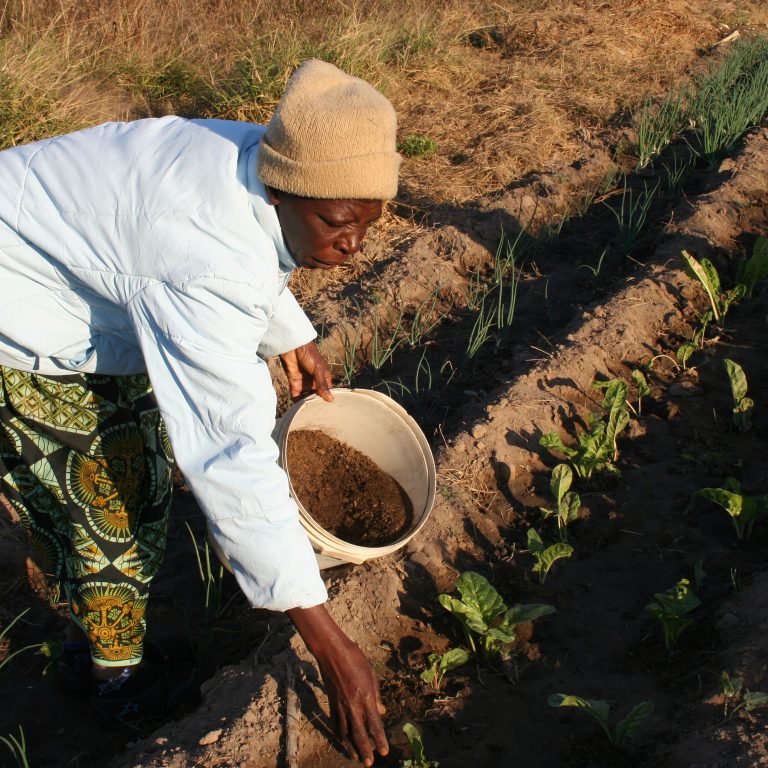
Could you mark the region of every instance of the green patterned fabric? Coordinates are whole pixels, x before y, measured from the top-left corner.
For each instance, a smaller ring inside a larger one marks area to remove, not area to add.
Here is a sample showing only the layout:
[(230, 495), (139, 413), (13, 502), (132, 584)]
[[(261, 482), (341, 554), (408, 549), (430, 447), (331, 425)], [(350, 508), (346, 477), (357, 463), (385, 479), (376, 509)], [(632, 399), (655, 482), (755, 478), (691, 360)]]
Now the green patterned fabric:
[(45, 571), (64, 585), (73, 617), (88, 636), (94, 661), (105, 666), (128, 666), (141, 661), (149, 583), (157, 572), (163, 558), (171, 497), (171, 453), (164, 427), (146, 375), (115, 377), (80, 374), (58, 377), (42, 376), (0, 366), (0, 488), (17, 512), (39, 554)]

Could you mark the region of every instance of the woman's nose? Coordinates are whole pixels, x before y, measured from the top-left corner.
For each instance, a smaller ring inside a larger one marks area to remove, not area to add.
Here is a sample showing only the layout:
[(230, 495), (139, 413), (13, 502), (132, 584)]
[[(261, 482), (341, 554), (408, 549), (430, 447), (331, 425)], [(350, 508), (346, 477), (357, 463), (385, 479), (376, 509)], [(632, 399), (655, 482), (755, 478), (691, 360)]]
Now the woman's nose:
[(360, 250), (363, 238), (363, 234), (355, 230), (351, 230), (340, 235), (335, 244), (335, 249), (347, 256), (351, 256), (355, 254)]

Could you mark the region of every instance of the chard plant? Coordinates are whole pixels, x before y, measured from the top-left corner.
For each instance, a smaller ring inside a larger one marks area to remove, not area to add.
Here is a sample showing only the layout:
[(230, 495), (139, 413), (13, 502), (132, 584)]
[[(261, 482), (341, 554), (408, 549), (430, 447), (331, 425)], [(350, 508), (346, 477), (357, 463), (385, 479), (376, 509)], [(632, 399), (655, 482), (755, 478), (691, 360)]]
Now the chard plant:
[(737, 282), (745, 286), (745, 294), (747, 298), (751, 298), (756, 284), (768, 276), (768, 238), (763, 236), (759, 236), (754, 245), (753, 252), (750, 258), (740, 266), (737, 275)]
[(539, 507), (545, 518), (556, 517), (561, 542), (567, 542), (567, 526), (572, 522), (577, 520), (581, 502), (579, 495), (574, 491), (569, 491), (573, 478), (573, 472), (570, 466), (566, 464), (559, 464), (553, 469), (550, 484), (551, 491), (555, 501), (554, 508)]
[(668, 651), (672, 651), (676, 646), (682, 632), (693, 623), (693, 619), (688, 615), (702, 603), (692, 590), (688, 579), (682, 579), (674, 586), (664, 592), (654, 594), (654, 600), (646, 606), (646, 610), (658, 619), (662, 626), (665, 646)]
[(734, 424), (740, 432), (748, 432), (751, 428), (751, 420), (755, 402), (747, 396), (748, 387), (746, 375), (740, 365), (727, 357), (724, 361), (724, 366), (728, 377), (733, 400), (732, 418)]
[(536, 530), (530, 527), (527, 534), (527, 546), (535, 561), (532, 571), (537, 574), (540, 584), (544, 583), (548, 574), (554, 563), (561, 559), (568, 559), (573, 553), (573, 547), (569, 544), (562, 541), (549, 545), (545, 544)]
[(722, 671), (720, 680), (723, 703), (723, 720), (727, 721), (733, 718), (741, 710), (749, 712), (762, 707), (768, 706), (768, 692), (744, 692), (744, 683), (743, 678), (731, 678), (726, 671)]
[(717, 504), (727, 511), (731, 518), (738, 540), (749, 538), (756, 520), (768, 510), (768, 495), (750, 496), (741, 493), (741, 486), (738, 480), (732, 477), (727, 477), (722, 488), (709, 487), (698, 490), (695, 495), (704, 498)]
[(655, 706), (653, 701), (644, 701), (636, 705), (625, 718), (621, 720), (613, 727), (609, 724), (610, 706), (608, 702), (603, 700), (587, 699), (573, 695), (559, 693), (551, 695), (548, 700), (549, 705), (553, 707), (574, 707), (588, 712), (599, 724), (611, 745), (617, 748), (623, 748), (628, 740), (635, 736), (641, 724), (653, 713)]
[(637, 401), (637, 414), (640, 415), (642, 411), (642, 398), (645, 397), (650, 396), (651, 390), (646, 378), (642, 371), (638, 369), (633, 369), (630, 375), (638, 394)]
[(715, 266), (709, 259), (703, 258), (700, 262), (683, 249), (682, 254), (684, 262), (685, 270), (689, 275), (701, 283), (709, 299), (714, 319), (719, 325), (727, 313), (731, 305), (737, 302), (746, 295), (746, 285), (742, 283), (737, 283), (734, 288), (727, 291), (722, 289), (719, 275)]
[(498, 658), (503, 660), (509, 657), (509, 649), (515, 638), (515, 627), (555, 612), (555, 607), (545, 604), (517, 605), (509, 609), (499, 594), (486, 578), (476, 572), (468, 571), (461, 574), (455, 585), (461, 597), (457, 598), (442, 593), (438, 598), (442, 606), (456, 617), (461, 624), (471, 651), (485, 661), (490, 662)]
[(430, 653), (427, 660), (429, 665), (421, 674), (420, 677), (423, 681), (432, 686), (435, 690), (439, 691), (446, 673), (467, 663), (469, 659), (469, 655), (465, 649), (461, 648), (451, 648), (444, 654)]
[(615, 379), (605, 382), (593, 382), (593, 388), (604, 389), (603, 407), (607, 412), (606, 418), (598, 413), (589, 414), (589, 430), (580, 434), (574, 447), (566, 446), (558, 433), (552, 432), (545, 435), (539, 441), (541, 446), (549, 450), (558, 452), (566, 456), (578, 475), (586, 480), (592, 479), (594, 471), (620, 477), (620, 472), (614, 463), (618, 458), (617, 438), (627, 425), (630, 419), (627, 404), (628, 384), (622, 380)]
[(403, 727), (403, 732), (407, 738), (411, 754), (410, 759), (401, 761), (400, 768), (439, 768), (439, 762), (427, 759), (421, 736), (416, 727), (410, 723), (406, 723)]

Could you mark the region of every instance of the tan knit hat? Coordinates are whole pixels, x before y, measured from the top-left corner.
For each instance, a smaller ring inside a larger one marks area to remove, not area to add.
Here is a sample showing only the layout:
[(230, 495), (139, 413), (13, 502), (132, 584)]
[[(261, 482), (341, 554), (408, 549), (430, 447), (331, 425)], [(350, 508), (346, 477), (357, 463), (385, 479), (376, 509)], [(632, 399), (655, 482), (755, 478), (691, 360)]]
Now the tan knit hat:
[(400, 157), (396, 150), (396, 115), (390, 102), (367, 82), (348, 75), (329, 63), (313, 59), (302, 64), (293, 74), (261, 141), (257, 164), (259, 178), (267, 185), (279, 190), (301, 196), (313, 198), (386, 200), (396, 196)]

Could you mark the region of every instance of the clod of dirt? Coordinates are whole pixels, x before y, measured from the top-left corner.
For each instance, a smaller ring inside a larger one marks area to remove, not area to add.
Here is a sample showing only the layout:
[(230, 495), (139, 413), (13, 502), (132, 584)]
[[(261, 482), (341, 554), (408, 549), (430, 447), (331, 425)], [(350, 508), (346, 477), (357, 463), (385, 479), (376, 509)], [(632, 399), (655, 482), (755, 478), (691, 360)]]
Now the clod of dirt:
[(288, 441), (287, 464), (293, 490), (303, 506), (316, 521), (335, 536), (349, 543), (371, 547), (387, 545), (395, 541), (409, 529), (413, 519), (412, 503), (400, 485), (364, 454), (318, 430), (297, 430), (289, 434)]

